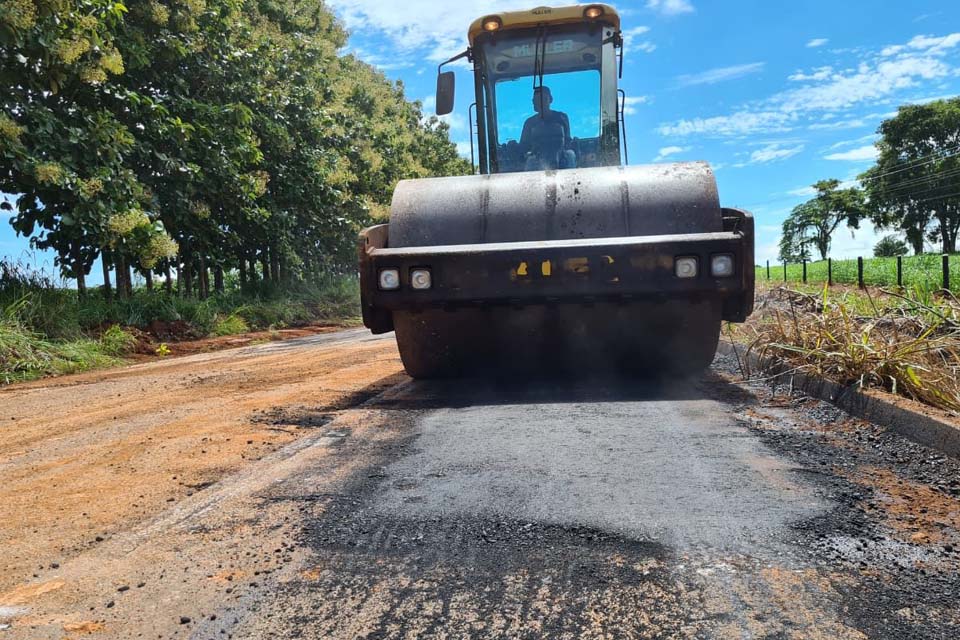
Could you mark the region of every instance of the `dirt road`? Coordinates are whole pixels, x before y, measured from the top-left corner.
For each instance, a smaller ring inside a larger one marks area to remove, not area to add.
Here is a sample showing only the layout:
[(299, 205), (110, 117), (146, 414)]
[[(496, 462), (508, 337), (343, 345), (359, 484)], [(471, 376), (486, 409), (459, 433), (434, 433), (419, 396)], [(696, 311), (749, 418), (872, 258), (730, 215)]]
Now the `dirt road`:
[(960, 464), (813, 401), (738, 379), (734, 365), (720, 358), (701, 380), (662, 383), (615, 380), (416, 383), (404, 376), (392, 341), (351, 330), (7, 388), (0, 392), (0, 638), (458, 638), (462, 637), (639, 638), (955, 638), (960, 634)]

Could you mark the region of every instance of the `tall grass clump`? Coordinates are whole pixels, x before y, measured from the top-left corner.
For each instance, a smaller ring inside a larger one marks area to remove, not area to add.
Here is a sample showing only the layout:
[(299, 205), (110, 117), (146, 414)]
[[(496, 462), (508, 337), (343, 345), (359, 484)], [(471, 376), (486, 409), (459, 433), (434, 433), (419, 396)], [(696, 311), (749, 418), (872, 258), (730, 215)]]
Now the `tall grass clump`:
[(919, 288), (902, 293), (890, 291), (832, 293), (826, 288), (818, 295), (778, 286), (762, 294), (755, 318), (745, 325), (750, 351), (794, 370), (815, 374), (840, 383), (880, 388), (960, 415), (960, 302), (950, 294), (938, 294)]
[(97, 340), (84, 338), (62, 341), (53, 341), (45, 338), (24, 324), (20, 316), (29, 305), (26, 299), (6, 306), (0, 316), (0, 381), (4, 384), (52, 375), (71, 373), (114, 364), (118, 362), (114, 352), (121, 339), (118, 334), (113, 334), (113, 342), (103, 343)]

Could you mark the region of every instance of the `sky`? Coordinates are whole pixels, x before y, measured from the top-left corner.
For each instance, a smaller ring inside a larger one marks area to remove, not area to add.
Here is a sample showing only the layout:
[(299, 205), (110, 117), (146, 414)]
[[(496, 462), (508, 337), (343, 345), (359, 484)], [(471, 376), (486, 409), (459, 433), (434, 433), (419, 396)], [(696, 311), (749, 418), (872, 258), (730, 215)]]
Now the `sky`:
[[(715, 170), (722, 204), (752, 210), (757, 224), (757, 261), (775, 260), (782, 221), (794, 206), (810, 197), (810, 184), (827, 177), (850, 181), (873, 163), (877, 125), (904, 104), (960, 95), (960, 3), (955, 0), (803, 0), (788, 3), (765, 0), (634, 0), (614, 4), (621, 14), (627, 50), (621, 86), (628, 95), (626, 123), (630, 164), (706, 159)], [(422, 101), (426, 109), (433, 109), (437, 63), (465, 49), (467, 27), (473, 19), (503, 10), (533, 8), (513, 0), (407, 0), (397, 3), (380, 0), (327, 0), (351, 34), (346, 50), (382, 70), (389, 78), (403, 82), (408, 98)], [(458, 93), (454, 113), (447, 117), (452, 137), (465, 157), (470, 155), (466, 110), (473, 101), (469, 68), (456, 65)], [(870, 254), (879, 235), (868, 222), (854, 235), (842, 228), (835, 236), (831, 253), (835, 258)], [(30, 252), (26, 239), (16, 237), (9, 225), (0, 223), (0, 253), (52, 270), (52, 256)]]

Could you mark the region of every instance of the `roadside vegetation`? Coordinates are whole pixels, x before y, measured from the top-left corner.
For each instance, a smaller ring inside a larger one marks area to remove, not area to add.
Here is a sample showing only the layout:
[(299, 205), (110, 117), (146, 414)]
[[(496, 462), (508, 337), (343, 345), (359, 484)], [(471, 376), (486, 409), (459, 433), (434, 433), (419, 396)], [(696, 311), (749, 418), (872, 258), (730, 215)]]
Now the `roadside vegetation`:
[(795, 371), (810, 373), (847, 385), (878, 388), (960, 415), (960, 301), (953, 295), (915, 287), (902, 290), (861, 290), (844, 287), (829, 288), (815, 285), (771, 286), (759, 283), (756, 313), (743, 325), (730, 325), (726, 332), (728, 338), (748, 345), (750, 352)]
[(171, 352), (166, 342), (319, 322), (340, 322), (358, 315), (355, 269), (357, 231), (385, 217), (395, 184), (401, 179), (470, 173), (450, 139), (448, 126), (406, 97), (403, 86), (346, 51), (347, 32), (322, 0), (173, 0), (56, 2), (44, 0), (0, 0), (0, 214), (35, 248), (54, 252), (56, 275), (38, 275), (5, 263), (0, 274), (0, 383), (109, 365), (133, 351)]
[[(910, 256), (902, 256), (902, 278), (904, 287), (932, 291), (942, 288), (942, 261), (941, 254), (923, 254)], [(867, 286), (897, 286), (897, 257), (875, 257), (864, 259), (864, 281)], [(857, 261), (853, 259), (842, 260), (832, 259), (832, 279), (835, 284), (857, 285)], [(828, 279), (828, 264), (825, 259), (806, 263), (807, 283), (826, 283)], [(756, 271), (757, 282), (767, 282), (773, 285), (784, 282), (783, 264), (771, 264), (769, 282), (765, 266), (757, 266)], [(950, 287), (953, 292), (960, 292), (960, 255), (955, 255), (950, 257)], [(791, 283), (801, 283), (803, 278), (803, 265), (798, 263), (788, 263), (786, 273), (786, 282)]]
[(44, 275), (0, 263), (0, 382), (5, 383), (75, 372), (117, 364), (132, 353), (165, 355), (169, 352), (168, 342), (237, 334), (255, 330), (287, 328), (319, 323), (350, 324), (358, 322), (358, 283), (354, 276), (331, 276), (318, 281), (296, 283), (278, 287), (269, 282), (242, 287), (231, 277), (221, 292), (202, 299), (178, 296), (159, 289), (135, 288), (130, 296), (106, 298), (101, 290), (79, 297), (76, 291), (60, 287)]

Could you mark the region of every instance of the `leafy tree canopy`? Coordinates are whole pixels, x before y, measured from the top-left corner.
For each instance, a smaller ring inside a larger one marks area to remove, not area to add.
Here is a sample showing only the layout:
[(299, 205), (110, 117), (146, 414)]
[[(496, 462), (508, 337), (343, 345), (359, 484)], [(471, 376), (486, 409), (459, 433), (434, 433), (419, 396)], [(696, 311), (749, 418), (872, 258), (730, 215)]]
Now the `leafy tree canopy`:
[(106, 0), (0, 0), (0, 190), (19, 195), (12, 224), (38, 247), (55, 249), (63, 274), (82, 280), (99, 254), (117, 266), (118, 280), (129, 265), (145, 273), (177, 265), (189, 288), (191, 272), (248, 267), (258, 260), (264, 273), (307, 274), (352, 266), (356, 231), (385, 212), (395, 183), (402, 178), (470, 172), (469, 164), (458, 157), (446, 125), (423, 118), (419, 103), (406, 101), (402, 86), (352, 56), (338, 56), (348, 34), (320, 0), (147, 0), (135, 3)]
[(817, 191), (813, 198), (795, 207), (784, 222), (780, 246), (780, 260), (794, 261), (808, 257), (811, 246), (815, 248), (822, 259), (826, 259), (829, 252), (833, 234), (842, 223), (852, 230), (858, 229), (865, 212), (863, 192), (856, 187), (840, 188), (841, 181), (834, 179), (820, 181), (811, 186)]
[(908, 105), (899, 108), (896, 116), (882, 123), (878, 131), (882, 137), (878, 142), (879, 155), (877, 164), (860, 177), (868, 197), (871, 219), (879, 226), (893, 227), (905, 232), (908, 241), (916, 253), (922, 253), (925, 239), (940, 243), (944, 253), (955, 253), (960, 219), (960, 97), (917, 105)]

